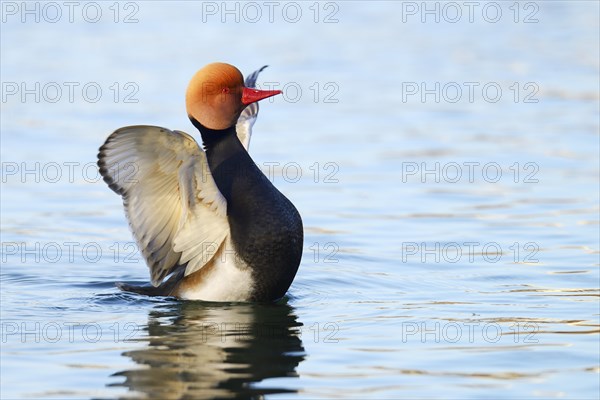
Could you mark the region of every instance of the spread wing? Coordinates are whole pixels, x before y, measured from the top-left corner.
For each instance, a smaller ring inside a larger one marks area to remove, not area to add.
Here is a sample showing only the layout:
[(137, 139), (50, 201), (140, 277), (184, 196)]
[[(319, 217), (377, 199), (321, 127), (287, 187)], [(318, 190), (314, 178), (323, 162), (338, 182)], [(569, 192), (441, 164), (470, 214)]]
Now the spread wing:
[[(259, 108), (258, 101), (247, 106), (243, 111), (237, 121), (236, 128), (237, 136), (247, 151), (248, 151), (252, 132), (252, 128), (257, 118)], [(255, 87), (258, 76), (267, 66), (266, 65), (246, 77), (244, 85), (249, 88), (253, 88)]]
[(204, 152), (193, 138), (186, 133), (153, 126), (129, 126), (117, 130), (109, 136), (98, 154), (100, 172), (111, 189), (122, 196), (127, 218), (136, 241), (150, 269), (152, 285), (158, 286), (164, 278), (178, 267), (186, 264), (185, 276), (200, 269), (210, 261), (229, 233), (226, 201), (219, 191), (211, 175)]

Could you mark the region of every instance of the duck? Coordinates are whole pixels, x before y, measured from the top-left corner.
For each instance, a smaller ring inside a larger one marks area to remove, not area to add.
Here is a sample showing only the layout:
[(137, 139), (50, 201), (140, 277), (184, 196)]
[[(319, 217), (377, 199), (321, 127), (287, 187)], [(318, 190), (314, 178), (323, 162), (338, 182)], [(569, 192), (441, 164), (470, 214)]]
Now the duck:
[(187, 116), (200, 135), (203, 147), (190, 135), (184, 132), (151, 125), (126, 126), (112, 132), (99, 149), (98, 162), (99, 171), (109, 188), (121, 196), (129, 226), (150, 272), (150, 285), (137, 286), (117, 281), (120, 290), (151, 296), (170, 296), (185, 300), (197, 300), (223, 302), (275, 302), (284, 297), (296, 275), (301, 261), (304, 240), (302, 219), (296, 207), (279, 191), (254, 162), (248, 152), (253, 127), (259, 111), (258, 101), (282, 94), (280, 90), (258, 90), (255, 86), (258, 75), (266, 66), (252, 73), (244, 80), (242, 73), (233, 65), (219, 62), (206, 65), (193, 75), (185, 94)]

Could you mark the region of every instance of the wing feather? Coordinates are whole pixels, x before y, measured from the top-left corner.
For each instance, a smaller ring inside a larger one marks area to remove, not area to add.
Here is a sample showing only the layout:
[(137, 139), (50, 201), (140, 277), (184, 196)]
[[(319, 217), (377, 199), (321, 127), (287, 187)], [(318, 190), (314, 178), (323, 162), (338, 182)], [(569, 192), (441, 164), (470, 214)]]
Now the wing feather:
[[(252, 128), (257, 118), (259, 109), (258, 101), (249, 105), (243, 110), (237, 122), (236, 127), (237, 136), (247, 151), (249, 150), (249, 146), (252, 133)], [(245, 80), (244, 85), (249, 88), (255, 88), (258, 75), (267, 67), (266, 65), (251, 73)]]
[(112, 189), (122, 196), (126, 214), (133, 234), (150, 269), (152, 284), (157, 286), (180, 265), (186, 265), (185, 276), (200, 269), (210, 261), (225, 239), (230, 234), (226, 214), (227, 203), (217, 188), (208, 166), (205, 153), (191, 136), (185, 133), (154, 126), (131, 126), (122, 128), (111, 134), (100, 150), (98, 162), (102, 176)]

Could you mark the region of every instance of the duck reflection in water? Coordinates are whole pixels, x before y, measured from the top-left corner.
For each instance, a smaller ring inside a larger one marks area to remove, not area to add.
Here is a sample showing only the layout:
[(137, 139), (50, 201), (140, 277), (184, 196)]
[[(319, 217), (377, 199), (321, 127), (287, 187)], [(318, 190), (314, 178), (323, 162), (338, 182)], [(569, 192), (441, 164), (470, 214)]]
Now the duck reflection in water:
[(149, 313), (147, 347), (122, 353), (144, 368), (118, 372), (112, 376), (124, 376), (126, 381), (110, 386), (124, 386), (134, 393), (128, 394), (127, 398), (138, 397), (157, 399), (220, 398), (242, 397), (249, 398), (261, 398), (264, 394), (293, 392), (286, 383), (284, 389), (273, 384), (261, 384), (259, 388), (254, 384), (270, 378), (297, 377), (296, 368), (305, 356), (301, 338), (301, 326), (291, 306), (281, 303), (269, 305), (180, 302), (164, 308), (154, 309)]

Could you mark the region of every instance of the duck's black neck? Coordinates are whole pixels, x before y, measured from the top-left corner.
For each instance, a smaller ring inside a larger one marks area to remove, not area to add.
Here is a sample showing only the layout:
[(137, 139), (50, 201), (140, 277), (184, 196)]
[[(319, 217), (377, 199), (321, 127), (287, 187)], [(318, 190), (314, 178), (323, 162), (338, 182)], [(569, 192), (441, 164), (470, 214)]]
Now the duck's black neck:
[(234, 180), (240, 178), (240, 172), (248, 170), (249, 165), (253, 163), (239, 140), (234, 126), (221, 130), (217, 130), (206, 127), (192, 117), (190, 117), (191, 122), (199, 130), (203, 140), (203, 144), (209, 168), (212, 176), (219, 190), (229, 203), (232, 199), (232, 186)]
[(192, 123), (199, 131), (201, 135), (203, 142), (204, 149), (208, 151), (214, 148), (218, 143), (232, 135), (235, 136), (237, 135), (236, 129), (234, 125), (225, 129), (219, 130), (212, 129), (207, 127), (203, 125), (193, 117), (189, 115), (189, 118)]

